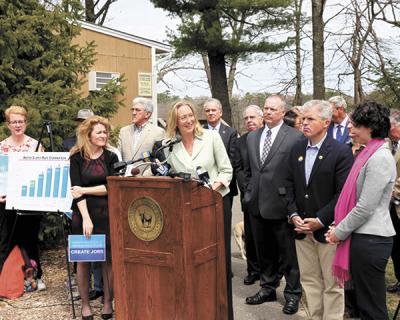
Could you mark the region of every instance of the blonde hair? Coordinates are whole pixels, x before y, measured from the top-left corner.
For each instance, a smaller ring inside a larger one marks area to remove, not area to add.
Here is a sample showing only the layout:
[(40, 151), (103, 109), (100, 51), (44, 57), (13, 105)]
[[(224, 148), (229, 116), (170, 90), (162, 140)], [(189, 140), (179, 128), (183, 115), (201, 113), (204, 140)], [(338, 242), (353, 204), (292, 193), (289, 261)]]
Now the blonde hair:
[(108, 120), (106, 118), (99, 116), (92, 116), (85, 120), (77, 127), (76, 131), (77, 141), (74, 147), (70, 150), (71, 155), (80, 152), (82, 156), (86, 159), (90, 159), (90, 148), (91, 144), (90, 140), (90, 136), (92, 132), (95, 125), (99, 124), (103, 125), (106, 129), (107, 133), (107, 140), (108, 138), (111, 127)]
[(10, 115), (13, 114), (17, 114), (23, 116), (25, 119), (26, 122), (27, 118), (27, 112), (25, 108), (20, 106), (11, 106), (5, 110), (5, 114), (6, 120), (8, 123), (10, 120)]
[(187, 105), (192, 111), (195, 119), (195, 126), (194, 135), (197, 136), (201, 136), (203, 133), (203, 129), (200, 124), (197, 118), (196, 111), (194, 106), (193, 103), (187, 100), (179, 100), (174, 104), (169, 112), (167, 123), (167, 130), (166, 135), (169, 139), (174, 138), (179, 131), (178, 126), (178, 109), (183, 106)]

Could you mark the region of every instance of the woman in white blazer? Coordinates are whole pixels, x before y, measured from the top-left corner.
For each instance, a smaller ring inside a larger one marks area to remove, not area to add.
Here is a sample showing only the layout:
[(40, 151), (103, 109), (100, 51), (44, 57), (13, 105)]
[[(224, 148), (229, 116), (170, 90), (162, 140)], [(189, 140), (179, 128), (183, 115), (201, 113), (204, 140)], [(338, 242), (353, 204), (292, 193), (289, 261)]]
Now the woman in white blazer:
[(192, 177), (197, 178), (196, 170), (199, 167), (208, 172), (212, 189), (219, 192), (223, 196), (224, 218), (224, 228), (225, 250), (227, 271), (228, 299), (228, 309), (229, 319), (233, 319), (232, 299), (231, 268), (231, 214), (231, 208), (229, 194), (229, 185), (232, 178), (232, 174), (233, 170), (227, 153), (218, 131), (206, 130), (202, 128), (197, 119), (194, 106), (190, 101), (182, 100), (174, 104), (169, 113), (167, 131), (167, 138), (174, 139), (178, 133), (183, 140), (175, 145), (168, 158), (168, 162), (172, 170), (178, 173), (182, 172), (189, 173)]
[(335, 224), (326, 235), (326, 239), (329, 243), (338, 244), (333, 264), (333, 273), (341, 284), (351, 279), (354, 288), (361, 319), (384, 320), (388, 318), (386, 303), (385, 269), (390, 255), (395, 232), (390, 217), (389, 206), (396, 175), (395, 162), (388, 144), (385, 140), (390, 130), (389, 109), (377, 103), (371, 102), (365, 102), (357, 107), (351, 116), (350, 129), (350, 137), (356, 142), (366, 146), (358, 155), (348, 176), (335, 208)]

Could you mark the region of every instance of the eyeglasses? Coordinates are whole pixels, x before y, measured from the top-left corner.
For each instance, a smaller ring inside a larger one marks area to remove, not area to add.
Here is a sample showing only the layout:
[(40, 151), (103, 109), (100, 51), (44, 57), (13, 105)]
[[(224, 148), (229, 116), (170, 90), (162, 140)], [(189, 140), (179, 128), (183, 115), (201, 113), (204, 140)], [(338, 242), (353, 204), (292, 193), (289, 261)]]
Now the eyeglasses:
[(26, 120), (17, 120), (19, 121), (14, 121), (8, 122), (9, 124), (13, 126), (20, 125), (22, 126), (23, 125), (26, 123)]

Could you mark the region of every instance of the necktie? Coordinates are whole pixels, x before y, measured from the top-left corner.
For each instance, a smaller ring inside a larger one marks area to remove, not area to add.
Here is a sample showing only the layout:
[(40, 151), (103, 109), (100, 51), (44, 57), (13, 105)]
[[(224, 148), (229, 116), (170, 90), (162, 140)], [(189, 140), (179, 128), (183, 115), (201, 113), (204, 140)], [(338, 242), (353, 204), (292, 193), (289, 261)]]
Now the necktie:
[(343, 137), (342, 129), (342, 125), (338, 125), (337, 127), (336, 140), (341, 142)]
[(266, 138), (265, 138), (262, 152), (261, 159), (261, 164), (263, 164), (266, 159), (271, 147), (271, 137), (272, 133), (271, 130), (268, 130), (266, 134)]

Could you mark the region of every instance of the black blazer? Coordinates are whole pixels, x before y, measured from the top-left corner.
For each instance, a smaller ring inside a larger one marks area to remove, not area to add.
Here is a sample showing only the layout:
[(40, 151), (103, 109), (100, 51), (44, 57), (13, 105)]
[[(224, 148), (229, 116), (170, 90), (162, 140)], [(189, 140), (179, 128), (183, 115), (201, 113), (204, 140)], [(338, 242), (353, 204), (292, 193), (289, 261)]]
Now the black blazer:
[(250, 181), (247, 186), (243, 201), (243, 205), (246, 212), (255, 215), (260, 215), (265, 219), (270, 219), (274, 220), (281, 219), (287, 219), (287, 210), (288, 202), (287, 197), (288, 193), (288, 189), (291, 185), (289, 179), (289, 155), (290, 151), (301, 139), (304, 136), (297, 130), (283, 123), (272, 145), (269, 153), (264, 163), (260, 164), (260, 139), (264, 127), (249, 133), (247, 137), (248, 160), (248, 164), (246, 168), (247, 176), (251, 176)]
[[(248, 165), (247, 144), (247, 139), (248, 133), (246, 133), (239, 138), (238, 138), (236, 147), (234, 160), (232, 163), (234, 172), (237, 180), (237, 184), (240, 190), (241, 200), (243, 200), (244, 194), (250, 179), (249, 171), (245, 169), (250, 165)], [(244, 210), (243, 205), (241, 210)]]
[[(233, 128), (221, 123), (219, 130), (219, 133), (221, 137), (223, 142), (229, 158), (233, 167), (234, 167), (235, 157), (235, 152), (238, 136), (238, 135), (237, 131)], [(231, 181), (229, 186), (230, 190), (230, 196), (234, 196), (238, 195), (238, 188), (237, 188), (235, 172), (233, 172), (232, 180)], [(208, 123), (203, 126), (206, 129), (208, 129)]]
[[(325, 242), (324, 234), (327, 230), (329, 226), (334, 220), (334, 210), (337, 200), (353, 163), (353, 156), (351, 150), (348, 146), (337, 141), (327, 136), (320, 149), (313, 166), (310, 176), (308, 184), (306, 184), (305, 173), (305, 162), (308, 139), (304, 138), (302, 142), (294, 146), (290, 156), (290, 176), (293, 183), (293, 189), (294, 201), (290, 201), (288, 212), (289, 216), (296, 211), (303, 218), (319, 218), (322, 223), (325, 227), (314, 232), (314, 238), (320, 242)], [(301, 239), (306, 236), (303, 234), (298, 234), (296, 238)]]

